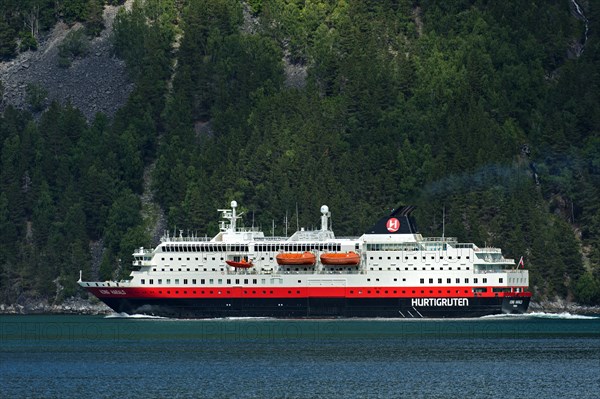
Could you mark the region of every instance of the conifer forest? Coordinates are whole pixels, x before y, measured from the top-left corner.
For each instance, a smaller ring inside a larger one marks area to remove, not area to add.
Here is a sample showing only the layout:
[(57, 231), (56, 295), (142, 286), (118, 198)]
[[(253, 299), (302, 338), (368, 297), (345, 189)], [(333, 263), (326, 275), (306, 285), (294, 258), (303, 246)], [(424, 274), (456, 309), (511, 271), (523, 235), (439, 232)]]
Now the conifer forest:
[(128, 276), (134, 248), (155, 246), (164, 231), (214, 235), (218, 230), (218, 210), (236, 199), (245, 215), (243, 223), (262, 227), (266, 234), (285, 235), (285, 215), (291, 220), (289, 235), (298, 226), (318, 227), (320, 205), (327, 204), (332, 212), (333, 230), (337, 236), (358, 236), (393, 208), (406, 204), (417, 205), (414, 215), (423, 236), (450, 236), (482, 246), (501, 247), (506, 257), (525, 260), (535, 301), (562, 299), (586, 305), (600, 305), (600, 3), (587, 0), (245, 0), (8, 0), (0, 2), (0, 61), (8, 62), (37, 47), (56, 23), (82, 26), (61, 49), (64, 68), (86, 55), (83, 46), (103, 30), (102, 9), (108, 6), (119, 6), (111, 31), (112, 54), (124, 62), (127, 78), (134, 86), (128, 98), (114, 115), (99, 113), (89, 119), (70, 101), (46, 101), (43, 86), (27, 86), (27, 105), (21, 108), (4, 103), (0, 119), (0, 303), (11, 304), (37, 297), (56, 303), (70, 297), (88, 297), (76, 284), (81, 270), (87, 280), (121, 278)]

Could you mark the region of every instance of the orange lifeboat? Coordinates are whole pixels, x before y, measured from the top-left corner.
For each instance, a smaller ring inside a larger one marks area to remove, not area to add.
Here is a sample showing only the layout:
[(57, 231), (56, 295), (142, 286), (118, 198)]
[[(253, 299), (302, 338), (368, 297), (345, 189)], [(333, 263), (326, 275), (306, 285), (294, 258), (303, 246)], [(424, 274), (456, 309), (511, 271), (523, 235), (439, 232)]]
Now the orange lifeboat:
[(360, 256), (355, 252), (352, 251), (344, 253), (325, 253), (320, 256), (321, 263), (325, 265), (342, 265), (355, 266), (360, 263)]
[(237, 268), (250, 268), (254, 266), (252, 262), (253, 261), (248, 261), (244, 258), (243, 257), (240, 261), (228, 260), (226, 260), (226, 263), (230, 266)]
[(307, 252), (301, 253), (281, 253), (276, 256), (276, 258), (278, 265), (314, 265), (316, 261), (316, 256), (311, 252)]

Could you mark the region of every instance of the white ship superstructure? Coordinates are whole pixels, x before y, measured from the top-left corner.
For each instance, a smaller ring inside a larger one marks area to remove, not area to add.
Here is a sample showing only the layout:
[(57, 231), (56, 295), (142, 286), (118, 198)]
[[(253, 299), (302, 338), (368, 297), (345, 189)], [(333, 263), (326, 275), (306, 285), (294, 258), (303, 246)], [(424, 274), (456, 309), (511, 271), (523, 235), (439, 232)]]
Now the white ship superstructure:
[(523, 313), (530, 301), (528, 271), (518, 268), (514, 260), (504, 258), (499, 248), (481, 248), (471, 243), (460, 243), (454, 238), (425, 238), (417, 233), (409, 215), (413, 207), (404, 207), (383, 218), (364, 235), (354, 238), (336, 238), (330, 227), (330, 213), (326, 206), (321, 207), (321, 228), (317, 230), (299, 230), (290, 237), (268, 237), (259, 229), (238, 227), (237, 203), (233, 201), (230, 209), (221, 209), (222, 219), (219, 233), (210, 239), (165, 235), (158, 246), (152, 250), (140, 248), (134, 252), (134, 269), (127, 281), (78, 282), (117, 312), (152, 314), (173, 317), (217, 317), (240, 316), (303, 317), (453, 317), (476, 316), (505, 312)]

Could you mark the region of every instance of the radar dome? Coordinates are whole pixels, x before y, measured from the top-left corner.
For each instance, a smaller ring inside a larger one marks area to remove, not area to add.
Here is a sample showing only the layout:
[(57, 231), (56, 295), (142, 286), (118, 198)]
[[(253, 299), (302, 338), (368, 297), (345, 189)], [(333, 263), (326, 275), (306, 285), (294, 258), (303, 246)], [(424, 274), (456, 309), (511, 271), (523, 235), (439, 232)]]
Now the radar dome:
[(323, 205), (320, 209), (321, 213), (325, 214), (325, 213), (329, 212), (329, 209), (327, 205)]

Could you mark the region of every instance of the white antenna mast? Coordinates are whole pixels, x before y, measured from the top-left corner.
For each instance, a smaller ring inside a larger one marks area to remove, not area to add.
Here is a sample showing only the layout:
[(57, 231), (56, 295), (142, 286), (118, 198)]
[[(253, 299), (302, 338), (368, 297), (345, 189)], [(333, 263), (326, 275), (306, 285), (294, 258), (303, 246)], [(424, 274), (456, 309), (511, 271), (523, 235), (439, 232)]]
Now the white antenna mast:
[(445, 203), (443, 206), (443, 211), (442, 228), (442, 241), (444, 240), (445, 234)]

